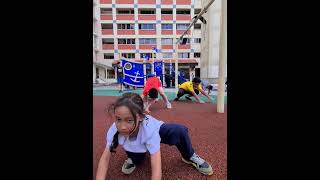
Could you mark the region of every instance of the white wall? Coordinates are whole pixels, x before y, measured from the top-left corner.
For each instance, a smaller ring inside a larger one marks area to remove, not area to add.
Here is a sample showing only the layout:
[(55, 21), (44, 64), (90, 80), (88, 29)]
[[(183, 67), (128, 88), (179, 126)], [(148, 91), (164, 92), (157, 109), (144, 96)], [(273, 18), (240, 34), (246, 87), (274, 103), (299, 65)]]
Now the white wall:
[(106, 81), (105, 70), (104, 68), (99, 68), (99, 79)]
[(202, 8), (202, 0), (193, 0), (194, 4), (194, 7), (197, 8)]
[(96, 76), (96, 67), (93, 63), (93, 82), (95, 82)]

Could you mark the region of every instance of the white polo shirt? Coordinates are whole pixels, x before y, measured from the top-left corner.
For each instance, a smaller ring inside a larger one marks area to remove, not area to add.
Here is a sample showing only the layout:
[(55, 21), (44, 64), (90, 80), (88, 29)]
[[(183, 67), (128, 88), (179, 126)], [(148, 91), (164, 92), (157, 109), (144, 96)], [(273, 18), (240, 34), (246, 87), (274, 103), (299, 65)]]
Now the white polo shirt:
[[(146, 115), (144, 119), (139, 125), (139, 130), (136, 138), (130, 138), (119, 134), (118, 139), (119, 145), (123, 146), (123, 147), (126, 151), (139, 153), (143, 153), (147, 151), (149, 151), (150, 154), (154, 154), (156, 152), (160, 149), (160, 143), (161, 139), (159, 134), (160, 126), (165, 122), (161, 121), (160, 121), (149, 115)], [(112, 142), (114, 134), (118, 131), (116, 127), (115, 122), (114, 122), (107, 132), (107, 139), (106, 137), (107, 144), (107, 148), (109, 148)]]

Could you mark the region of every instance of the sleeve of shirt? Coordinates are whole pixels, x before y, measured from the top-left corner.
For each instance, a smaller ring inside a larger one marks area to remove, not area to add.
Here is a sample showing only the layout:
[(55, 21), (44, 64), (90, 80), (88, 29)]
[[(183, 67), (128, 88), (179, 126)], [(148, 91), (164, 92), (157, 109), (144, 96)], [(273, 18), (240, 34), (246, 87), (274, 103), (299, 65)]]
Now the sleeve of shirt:
[(160, 145), (161, 139), (158, 131), (155, 131), (152, 135), (150, 139), (147, 140), (146, 145), (147, 150), (148, 150), (151, 155), (155, 153), (160, 149)]
[(107, 135), (106, 142), (107, 140), (106, 146), (110, 147), (111, 143), (112, 143), (114, 134), (117, 132), (117, 129), (114, 122), (109, 129), (107, 133)]

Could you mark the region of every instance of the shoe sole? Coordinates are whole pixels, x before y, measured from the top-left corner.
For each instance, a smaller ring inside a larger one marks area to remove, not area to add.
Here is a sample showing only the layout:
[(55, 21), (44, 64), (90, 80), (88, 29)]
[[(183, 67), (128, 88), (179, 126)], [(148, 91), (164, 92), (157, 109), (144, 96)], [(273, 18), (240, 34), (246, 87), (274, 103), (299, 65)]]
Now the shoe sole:
[(125, 169), (124, 165), (123, 165), (121, 170), (122, 170), (123, 173), (127, 175), (130, 174), (135, 170), (136, 166), (134, 166), (129, 169)]
[(125, 174), (127, 174), (127, 175), (132, 173), (135, 169), (137, 167), (133, 167), (133, 169), (131, 170), (126, 170), (122, 168), (122, 172)]
[(205, 175), (209, 175), (209, 176), (213, 174), (213, 171), (209, 173), (207, 173), (199, 171), (199, 169), (198, 169), (196, 164), (186, 160), (183, 158), (182, 157), (182, 161), (186, 163), (186, 164), (190, 164), (196, 168), (199, 172)]

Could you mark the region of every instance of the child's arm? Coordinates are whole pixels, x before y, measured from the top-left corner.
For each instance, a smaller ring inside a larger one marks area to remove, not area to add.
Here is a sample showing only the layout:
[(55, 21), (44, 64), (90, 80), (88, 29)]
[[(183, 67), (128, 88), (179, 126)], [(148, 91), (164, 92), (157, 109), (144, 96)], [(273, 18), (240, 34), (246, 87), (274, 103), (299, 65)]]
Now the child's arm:
[(211, 97), (202, 89), (200, 90), (199, 91), (208, 98), (208, 102), (211, 102)]
[(199, 103), (204, 103), (195, 92), (191, 90), (190, 92), (192, 93), (192, 94), (196, 99)]
[(147, 96), (144, 96), (142, 93), (141, 97), (143, 101), (144, 109), (145, 110), (148, 104)]
[(151, 105), (155, 103), (156, 99), (151, 99), (149, 102), (148, 100), (145, 108), (145, 111), (146, 113), (150, 113), (151, 112), (149, 108), (150, 108)]
[(161, 180), (162, 173), (161, 166), (161, 155), (160, 150), (155, 153), (151, 155), (151, 161), (152, 175), (151, 180)]
[(109, 147), (106, 147), (99, 161), (99, 162), (96, 175), (96, 180), (105, 180), (106, 178), (109, 162), (111, 153), (110, 154)]
[(144, 96), (142, 93), (141, 97), (145, 103), (146, 101), (147, 103), (147, 96)]

